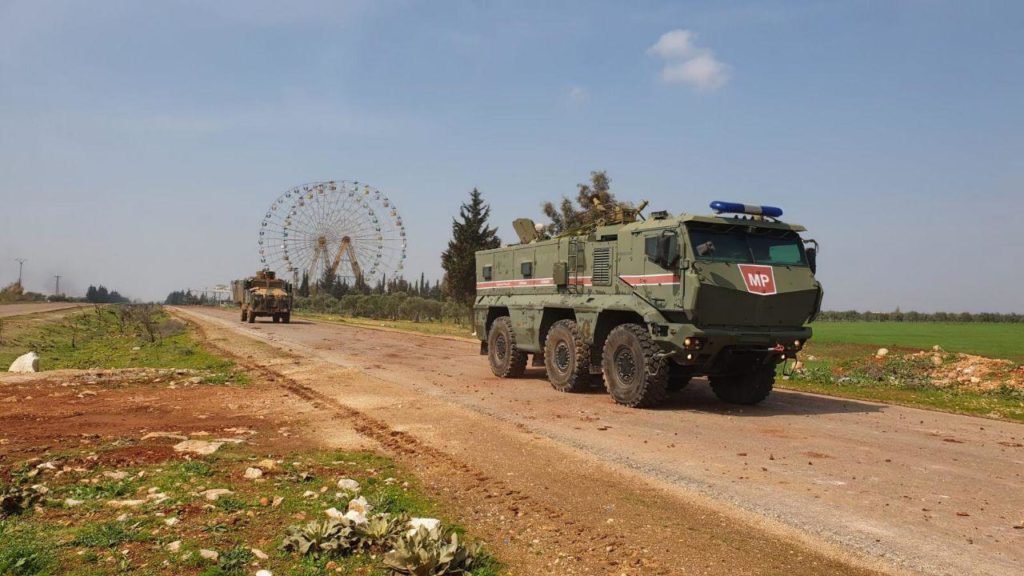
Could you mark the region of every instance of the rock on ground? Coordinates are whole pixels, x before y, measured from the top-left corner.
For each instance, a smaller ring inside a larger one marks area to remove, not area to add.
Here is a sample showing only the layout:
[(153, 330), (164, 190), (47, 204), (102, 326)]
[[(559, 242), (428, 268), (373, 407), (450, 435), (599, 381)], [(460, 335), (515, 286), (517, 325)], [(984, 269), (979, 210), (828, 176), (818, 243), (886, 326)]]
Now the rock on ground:
[(8, 371), (16, 373), (33, 373), (39, 371), (39, 356), (34, 352), (29, 352), (17, 358), (10, 366)]
[(185, 440), (173, 446), (175, 451), (180, 452), (186, 452), (204, 455), (210, 455), (217, 451), (224, 443), (217, 441), (213, 442), (198, 440)]

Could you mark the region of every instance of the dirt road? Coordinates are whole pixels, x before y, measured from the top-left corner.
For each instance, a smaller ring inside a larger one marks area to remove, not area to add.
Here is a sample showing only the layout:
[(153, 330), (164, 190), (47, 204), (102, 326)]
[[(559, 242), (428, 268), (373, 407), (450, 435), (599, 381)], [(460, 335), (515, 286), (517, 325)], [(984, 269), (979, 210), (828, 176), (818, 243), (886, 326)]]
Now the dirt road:
[(0, 305), (0, 318), (40, 313), (54, 311), (69, 308), (87, 306), (85, 304), (70, 302), (53, 302), (51, 303), (27, 303), (5, 304)]
[[(661, 573), (857, 573), (851, 562), (892, 570), (937, 574), (1024, 574), (1024, 512), (1024, 428), (1016, 424), (783, 391), (756, 408), (739, 408), (719, 403), (698, 380), (659, 410), (638, 411), (617, 406), (603, 393), (568, 395), (553, 391), (539, 370), (520, 380), (494, 379), (474, 343), (316, 322), (240, 324), (233, 311), (189, 309), (182, 312), (219, 336), (212, 340), (229, 349), (241, 346), (230, 333), (250, 335), (289, 353), (291, 361), (274, 364), (315, 402), (348, 418), (369, 417), (460, 464), (503, 479), (508, 490), (532, 498), (551, 515), (525, 532), (556, 524), (584, 538), (592, 530), (589, 549), (561, 532), (545, 534), (570, 558), (591, 555), (618, 557), (627, 548), (643, 562), (608, 564), (611, 574), (624, 567), (673, 567)], [(549, 570), (560, 556), (537, 537), (536, 552)], [(568, 560), (552, 573), (602, 573), (567, 570)], [(453, 496), (474, 502), (469, 492)], [(389, 435), (375, 438), (388, 448)], [(595, 529), (592, 517), (607, 518)]]

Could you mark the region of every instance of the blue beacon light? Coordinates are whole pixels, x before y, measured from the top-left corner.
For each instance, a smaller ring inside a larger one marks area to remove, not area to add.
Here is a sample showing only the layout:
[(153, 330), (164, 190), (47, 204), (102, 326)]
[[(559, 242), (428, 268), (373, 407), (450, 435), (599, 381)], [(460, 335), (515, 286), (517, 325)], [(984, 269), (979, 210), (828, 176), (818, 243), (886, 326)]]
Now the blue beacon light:
[(727, 213), (746, 214), (764, 216), (774, 218), (778, 218), (782, 216), (783, 212), (781, 208), (769, 206), (749, 205), (732, 202), (714, 201), (710, 203), (710, 207), (717, 213)]

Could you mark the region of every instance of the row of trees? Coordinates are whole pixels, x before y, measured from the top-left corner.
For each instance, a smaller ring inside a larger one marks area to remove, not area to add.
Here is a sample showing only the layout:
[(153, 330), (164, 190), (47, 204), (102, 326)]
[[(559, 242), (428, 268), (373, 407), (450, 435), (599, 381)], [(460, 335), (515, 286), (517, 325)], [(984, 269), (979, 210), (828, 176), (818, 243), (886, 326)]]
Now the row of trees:
[(962, 312), (958, 313), (944, 312), (926, 313), (914, 311), (903, 312), (898, 308), (891, 312), (878, 312), (849, 310), (845, 311), (822, 311), (817, 321), (853, 321), (876, 322), (967, 322), (990, 323), (1024, 323), (1024, 314), (1008, 313), (976, 313)]
[(129, 299), (119, 294), (116, 290), (110, 291), (103, 285), (96, 286), (90, 285), (87, 290), (85, 297), (85, 301), (92, 303), (128, 303)]

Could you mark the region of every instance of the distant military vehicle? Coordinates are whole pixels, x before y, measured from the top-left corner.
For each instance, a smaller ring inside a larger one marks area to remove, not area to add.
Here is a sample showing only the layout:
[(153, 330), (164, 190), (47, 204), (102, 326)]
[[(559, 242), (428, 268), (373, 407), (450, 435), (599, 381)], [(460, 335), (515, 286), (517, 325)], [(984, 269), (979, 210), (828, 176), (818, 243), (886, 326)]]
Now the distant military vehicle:
[(780, 222), (781, 208), (712, 201), (713, 216), (653, 212), (645, 220), (638, 209), (611, 207), (589, 225), (550, 239), (527, 218), (513, 223), (522, 244), (476, 252), (477, 296), (474, 307), (475, 328), (494, 374), (503, 378), (523, 375), (530, 353), (535, 366), (544, 366), (553, 388), (567, 392), (583, 392), (602, 376), (605, 387), (617, 403), (633, 407), (652, 407), (696, 376), (707, 376), (714, 393), (726, 403), (755, 404), (766, 398), (773, 388), (777, 365), (795, 357), (813, 333), (807, 326), (819, 312), (824, 290), (815, 278), (817, 242), (800, 238), (804, 227)]
[(231, 283), (233, 300), (241, 309), (241, 321), (253, 323), (258, 316), (272, 317), (274, 323), (282, 321), (289, 324), (292, 306), (292, 284), (277, 278), (275, 272), (268, 270), (261, 270), (252, 277), (240, 280), (236, 280)]

